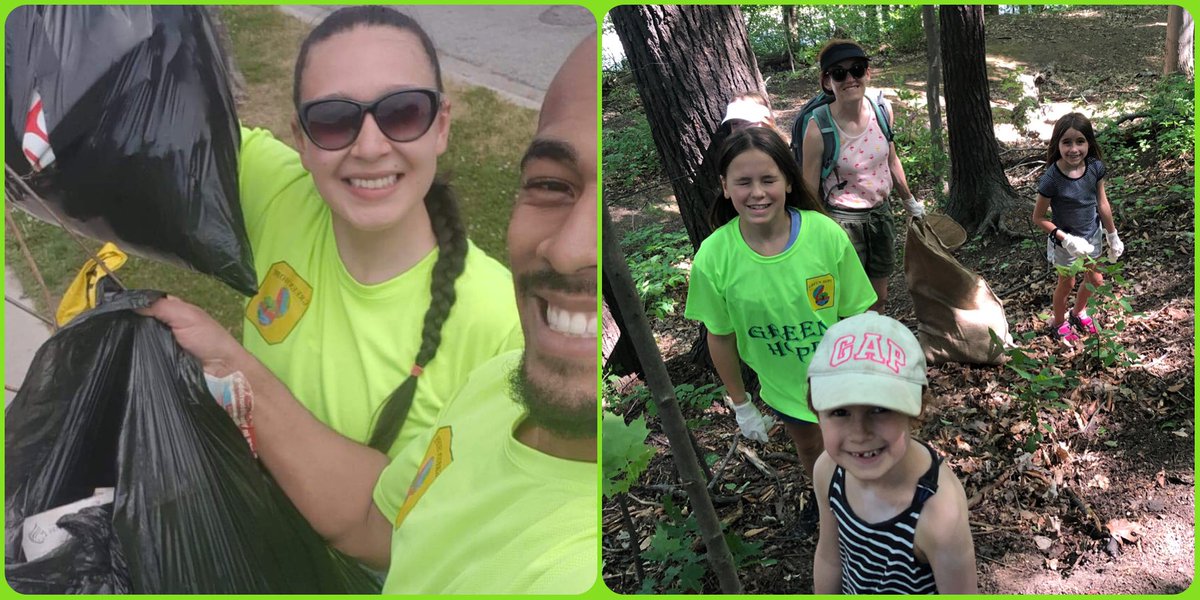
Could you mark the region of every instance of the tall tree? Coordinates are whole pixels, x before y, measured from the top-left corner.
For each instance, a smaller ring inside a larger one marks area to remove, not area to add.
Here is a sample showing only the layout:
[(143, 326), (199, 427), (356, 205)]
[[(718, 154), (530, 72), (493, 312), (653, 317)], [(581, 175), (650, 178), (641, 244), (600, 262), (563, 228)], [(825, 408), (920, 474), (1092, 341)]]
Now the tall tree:
[(782, 7), (783, 13), (783, 19), (785, 30), (785, 35), (787, 42), (787, 50), (789, 65), (789, 69), (794, 72), (796, 69), (794, 55), (794, 50), (797, 41), (796, 14), (796, 9), (795, 5), (786, 5)]
[(942, 136), (942, 124), (940, 100), (941, 74), (942, 69), (938, 25), (937, 8), (931, 5), (921, 6), (923, 27), (925, 32), (928, 70), (926, 90), (928, 115), (930, 125), (931, 139), (939, 155), (944, 155), (945, 151)]
[(1191, 79), (1194, 75), (1194, 25), (1190, 13), (1180, 6), (1168, 6), (1168, 12), (1164, 69), (1164, 74), (1169, 74), (1181, 72)]
[(712, 136), (723, 117), (726, 104), (739, 91), (758, 90), (766, 94), (740, 11), (737, 6), (673, 6), (627, 5), (614, 8), (609, 14), (627, 58), (659, 153), (692, 245), (696, 248), (712, 231), (707, 220), (707, 213), (718, 185), (717, 165), (704, 161)]
[(979, 6), (940, 6), (941, 54), (944, 66), (944, 85), (951, 166), (951, 183), (947, 213), (969, 232), (984, 233), (991, 231), (1010, 234), (1002, 218), (1017, 197), (1004, 172), (999, 157), (999, 146), (994, 134), (986, 66), (983, 7)]

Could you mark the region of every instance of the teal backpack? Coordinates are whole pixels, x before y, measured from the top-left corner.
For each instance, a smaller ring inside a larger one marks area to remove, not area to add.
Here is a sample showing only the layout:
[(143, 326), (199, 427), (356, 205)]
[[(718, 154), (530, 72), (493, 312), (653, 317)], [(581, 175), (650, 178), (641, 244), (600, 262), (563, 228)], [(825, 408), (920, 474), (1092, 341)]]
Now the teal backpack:
[[(829, 106), (834, 100), (833, 96), (822, 91), (815, 97), (806, 102), (792, 126), (791, 135), (791, 148), (798, 164), (803, 168), (802, 145), (809, 121), (815, 121), (821, 132), (823, 140), (823, 147), (819, 186), (821, 196), (820, 201), (824, 203), (832, 189), (826, 191), (824, 183), (831, 173), (836, 173), (836, 162), (839, 152), (839, 137), (831, 115)], [(876, 99), (866, 98), (875, 113), (883, 135), (889, 143), (893, 141), (893, 134), (890, 122), (889, 106), (881, 91)], [(835, 187), (839, 189), (847, 183), (838, 178), (839, 184)]]

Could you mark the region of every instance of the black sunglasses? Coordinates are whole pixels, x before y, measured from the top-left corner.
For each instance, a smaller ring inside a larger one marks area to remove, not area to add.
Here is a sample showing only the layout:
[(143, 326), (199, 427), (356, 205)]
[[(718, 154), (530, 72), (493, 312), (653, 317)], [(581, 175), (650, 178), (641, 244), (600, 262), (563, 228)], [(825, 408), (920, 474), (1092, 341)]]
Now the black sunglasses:
[(847, 74), (851, 75), (857, 79), (861, 79), (865, 74), (868, 67), (865, 63), (858, 63), (853, 65), (848, 69), (837, 66), (831, 68), (826, 71), (835, 82), (843, 82), (846, 78)]
[(334, 151), (344, 149), (354, 143), (360, 131), (366, 114), (371, 114), (382, 133), (391, 140), (397, 142), (408, 142), (420, 138), (429, 130), (437, 115), (441, 104), (441, 93), (433, 89), (416, 88), (387, 93), (369, 104), (347, 99), (319, 99), (302, 104), (298, 111), (300, 123), (308, 138), (317, 146), (325, 150)]

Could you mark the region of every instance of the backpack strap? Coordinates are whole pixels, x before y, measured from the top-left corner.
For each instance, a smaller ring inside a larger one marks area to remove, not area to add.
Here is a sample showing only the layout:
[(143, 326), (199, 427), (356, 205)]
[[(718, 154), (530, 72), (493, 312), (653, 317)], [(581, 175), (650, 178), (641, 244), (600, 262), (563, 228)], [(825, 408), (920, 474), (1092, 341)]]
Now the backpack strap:
[[(890, 114), (888, 108), (884, 103), (875, 101), (869, 98), (866, 98), (875, 112), (877, 121), (885, 139), (889, 142), (893, 142), (893, 133), (890, 121)], [(882, 91), (879, 96), (882, 98)]]
[(836, 170), (836, 159), (838, 155), (839, 138), (830, 110), (829, 103), (816, 108), (813, 112), (812, 118), (816, 123), (822, 136), (823, 146), (821, 164), (820, 179), (823, 185), (828, 176)]

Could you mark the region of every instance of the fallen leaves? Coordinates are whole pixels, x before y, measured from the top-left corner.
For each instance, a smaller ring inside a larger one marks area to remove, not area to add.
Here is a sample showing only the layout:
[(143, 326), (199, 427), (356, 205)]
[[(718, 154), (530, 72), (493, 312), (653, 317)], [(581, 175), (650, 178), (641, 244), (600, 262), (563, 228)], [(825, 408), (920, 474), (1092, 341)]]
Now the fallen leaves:
[(1120, 542), (1135, 543), (1140, 540), (1142, 533), (1142, 528), (1139, 523), (1130, 521), (1123, 519), (1114, 519), (1106, 523), (1106, 528), (1112, 537)]

